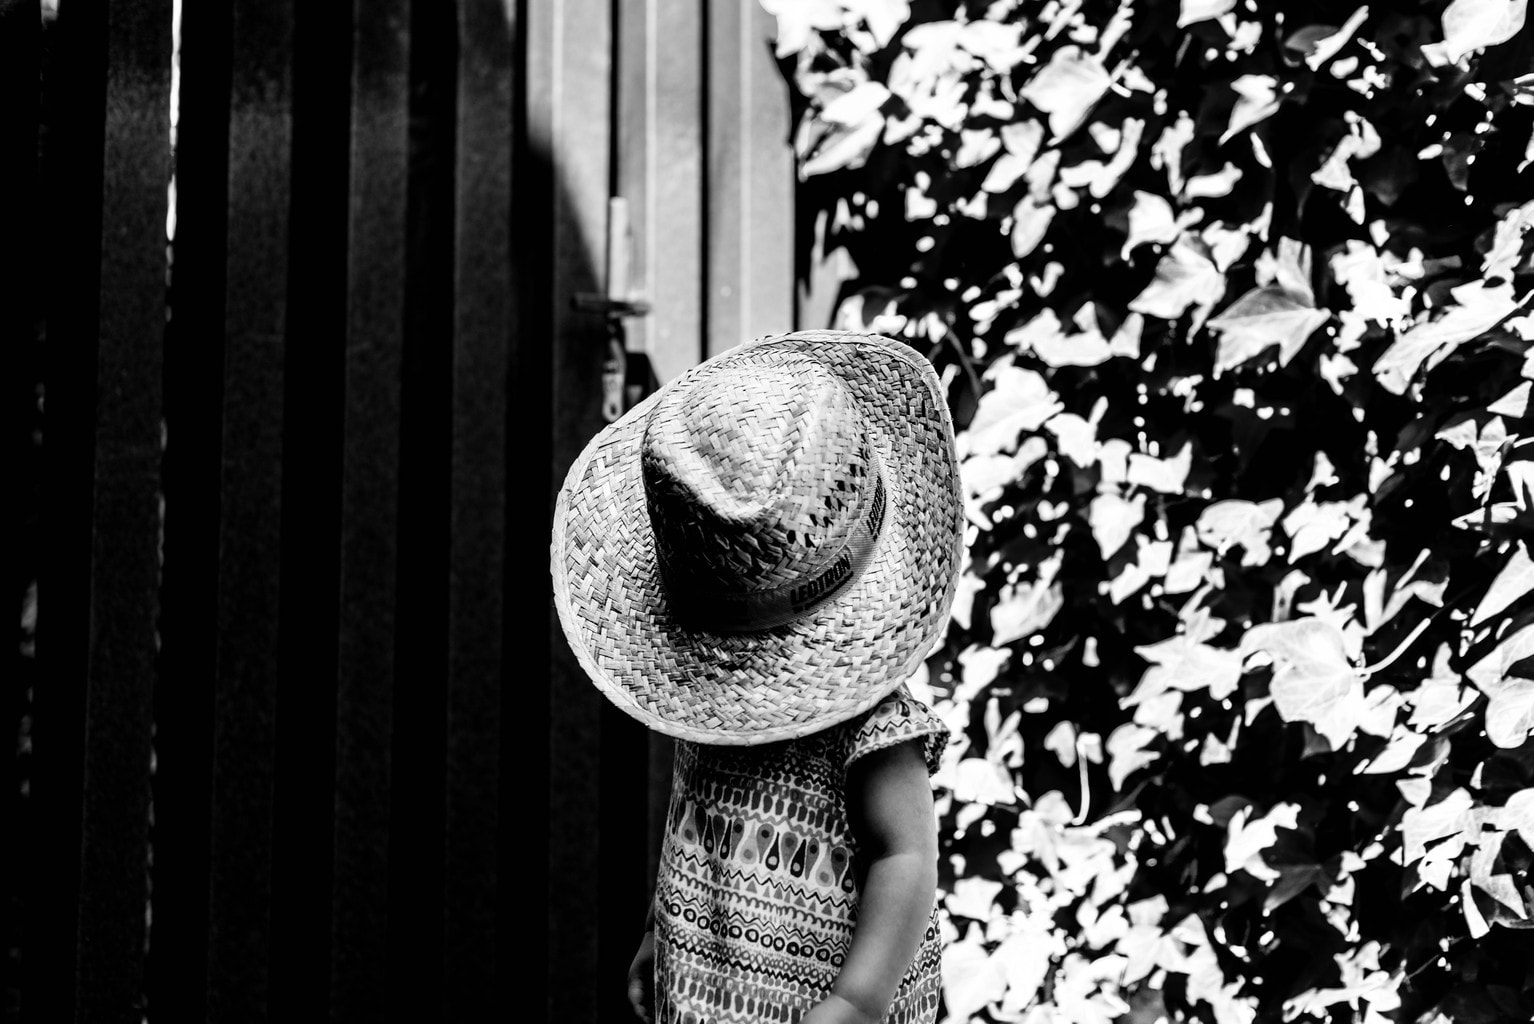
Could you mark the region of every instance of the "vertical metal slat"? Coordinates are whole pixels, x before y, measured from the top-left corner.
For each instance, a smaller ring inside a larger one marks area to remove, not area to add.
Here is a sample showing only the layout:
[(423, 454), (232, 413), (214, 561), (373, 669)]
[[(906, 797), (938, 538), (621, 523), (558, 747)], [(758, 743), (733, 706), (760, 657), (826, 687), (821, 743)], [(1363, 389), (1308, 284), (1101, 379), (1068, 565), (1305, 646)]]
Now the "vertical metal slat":
[(106, 48), (105, 11), (67, 4), (47, 32), (42, 81), (43, 120), (47, 127), (40, 155), (42, 206), (59, 213), (42, 240), (47, 264), (55, 270), (43, 280), (45, 313), (44, 394), (36, 651), (28, 825), (31, 883), (24, 894), (22, 1019), (30, 1024), (74, 1019), (80, 868), (86, 682), (89, 670), (95, 390), (101, 261), (101, 195)]
[(180, 29), (180, 97), (175, 158), (176, 212), (164, 376), (166, 447), (163, 468), (165, 506), (160, 665), (155, 697), (156, 752), (153, 895), (154, 916), (147, 986), (155, 1015), (167, 1019), (206, 1019), (207, 1009), (214, 693), (219, 648), (218, 611), (225, 270), (228, 165), (230, 13), (226, 6), (201, 4), (184, 9)]
[(633, 282), (651, 304), (650, 314), (629, 324), (629, 347), (646, 355), (658, 382), (665, 383), (703, 358), (704, 140), (705, 136), (703, 79), (704, 35), (699, 0), (647, 0), (620, 7), (618, 72), (617, 151), (617, 193), (629, 199), (633, 229)]
[(329, 992), (333, 870), (336, 689), (341, 523), (341, 457), (347, 293), (348, 171), (352, 22), (347, 4), (294, 4), (293, 12), (292, 81), (292, 194), (286, 273), (287, 300), (283, 406), (282, 507), (276, 705), (272, 797), (270, 1020), (306, 1019), (316, 1014), (316, 993)]
[(115, 8), (108, 29), (102, 218), (91, 597), (90, 671), (87, 689), (80, 864), (77, 1021), (120, 1021), (142, 1007), (148, 888), (148, 821), (158, 578), (159, 484), (161, 445), (161, 380), (165, 316), (165, 230), (169, 176), (169, 115), (170, 1), (146, 0)]
[(785, 85), (772, 59), (773, 18), (754, 0), (724, 0), (709, 6), (708, 317), (708, 354), (715, 354), (754, 337), (791, 330), (793, 313), (793, 166), (787, 142), (789, 129)]
[(409, 133), (398, 478), (397, 564), (388, 851), (388, 975), (390, 1012), (408, 1019), (434, 1019), (440, 1012), (442, 992), (446, 675), (449, 640), (448, 614), (451, 420), (453, 297), (453, 202), (457, 27), (453, 4), (411, 4), (409, 38)]
[[(543, 215), (551, 217), (544, 260), (552, 254), (550, 288), (542, 294), (551, 344), (552, 460), (548, 505), (579, 449), (600, 427), (599, 383), (605, 333), (599, 318), (573, 313), (569, 304), (576, 293), (598, 291), (604, 284), (594, 270), (604, 249), (605, 212), (609, 193), (611, 6), (606, 0), (538, 0), (529, 4), (527, 46), (529, 162), (547, 165)], [(565, 645), (557, 624), (550, 620), (551, 659), (548, 680), (547, 770), (549, 810), (547, 897), (548, 972), (546, 982), (549, 1020), (596, 1020), (597, 997), (590, 966), (598, 960), (599, 889), (594, 884), (600, 860), (599, 758), (601, 698), (585, 679)], [(536, 579), (547, 579), (546, 529), (537, 545), (544, 556), (526, 563), (543, 568)]]
[(220, 551), (218, 680), (215, 685), (213, 794), (210, 851), (209, 1020), (262, 1019), (269, 1006), (269, 978), (273, 757), (276, 709), (282, 494), (282, 442), (292, 117), (292, 4), (248, 1), (234, 5), (232, 28), (225, 317), (225, 340)]
[[(0, 304), (0, 372), (8, 405), (15, 415), (7, 441), (14, 492), (6, 520), (13, 540), (4, 563), (13, 596), (35, 583), (38, 566), (35, 553), (42, 526), (38, 514), (40, 450), (33, 437), (38, 417), (35, 390), (42, 377), (41, 352), (34, 323), (40, 311), (35, 266), (39, 242), (35, 203), (20, 202), (10, 205), (11, 230), (0, 244), (0, 280), (7, 281), (14, 299)], [(38, 193), (39, 79), (41, 55), (41, 10), (36, 0), (29, 0), (0, 9), (0, 195), (11, 197), (34, 196)], [(21, 742), (37, 677), (35, 648), (28, 650), (23, 640), (7, 657), (12, 667), (0, 698), (0, 728), (17, 738), (17, 748), (2, 779), (7, 791), (0, 798), (0, 831), (10, 835), (27, 834), (25, 787), (29, 782), (29, 764)], [(0, 999), (11, 1006), (20, 1004), (20, 963), (10, 953), (21, 948), (24, 880), (30, 868), (19, 843), (6, 843), (0, 853), (0, 947), (6, 954), (0, 969)]]
[(342, 483), (341, 599), (337, 695), (335, 859), (332, 936), (331, 1013), (338, 1020), (373, 1020), (385, 1015), (388, 879), (388, 845), (396, 615), (397, 521), (408, 143), (409, 9), (405, 0), (357, 0), (354, 6), (350, 258)]
[(456, 193), (455, 312), (453, 335), (453, 435), (451, 445), (451, 527), (447, 696), (443, 1020), (505, 1017), (513, 1004), (497, 997), (498, 961), (509, 947), (497, 931), (500, 774), (501, 689), (505, 682), (503, 635), (506, 620), (507, 434), (510, 345), (515, 311), (510, 282), (515, 13), (503, 4), (469, 1), (459, 5)]

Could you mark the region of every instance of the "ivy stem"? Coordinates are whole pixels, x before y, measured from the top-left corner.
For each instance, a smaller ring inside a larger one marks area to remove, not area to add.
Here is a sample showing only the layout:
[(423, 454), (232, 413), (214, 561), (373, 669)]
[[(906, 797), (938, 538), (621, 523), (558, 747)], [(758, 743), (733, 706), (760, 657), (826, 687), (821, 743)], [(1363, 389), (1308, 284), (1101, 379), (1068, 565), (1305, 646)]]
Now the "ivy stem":
[(984, 390), (982, 383), (974, 368), (967, 352), (958, 342), (950, 330), (928, 355), (929, 361), (935, 356), (937, 349), (945, 343), (951, 346), (957, 354), (959, 362), (973, 391), (977, 402)]
[(1459, 607), (1461, 600), (1472, 592), (1473, 587), (1466, 587), (1442, 603), (1439, 607), (1420, 622), (1400, 645), (1381, 661), (1371, 666), (1365, 666), (1359, 670), (1362, 678), (1366, 680), (1390, 665), (1413, 644), (1423, 631), (1435, 620), (1446, 612)]
[(1080, 782), (1081, 802), (1077, 815), (1072, 819), (1072, 826), (1079, 826), (1085, 823), (1090, 808), (1090, 793), (1087, 760), (1080, 735), (1077, 735), (1075, 743)]
[(1364, 679), (1368, 679), (1391, 664), (1407, 650), (1433, 621), (1433, 616), (1428, 616), (1418, 624), (1401, 644), (1381, 661), (1373, 665), (1360, 669), (1360, 674)]

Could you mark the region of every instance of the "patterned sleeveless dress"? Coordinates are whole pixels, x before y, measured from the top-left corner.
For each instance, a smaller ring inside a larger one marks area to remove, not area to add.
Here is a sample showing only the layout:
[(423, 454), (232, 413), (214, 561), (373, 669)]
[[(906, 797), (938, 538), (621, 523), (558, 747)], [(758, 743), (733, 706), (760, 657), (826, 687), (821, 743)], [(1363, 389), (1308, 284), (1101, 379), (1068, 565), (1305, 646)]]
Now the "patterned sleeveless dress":
[[(672, 791), (656, 889), (655, 1024), (791, 1024), (830, 991), (848, 949), (857, 913), (856, 848), (847, 819), (844, 788), (846, 767), (870, 751), (913, 740), (921, 742), (929, 774), (935, 771), (948, 735), (945, 723), (901, 686), (869, 712), (827, 730), (795, 740), (752, 747), (676, 744)], [(889, 1024), (931, 1024), (939, 1003), (939, 933), (934, 905), (922, 943), (901, 982), (885, 1020)]]

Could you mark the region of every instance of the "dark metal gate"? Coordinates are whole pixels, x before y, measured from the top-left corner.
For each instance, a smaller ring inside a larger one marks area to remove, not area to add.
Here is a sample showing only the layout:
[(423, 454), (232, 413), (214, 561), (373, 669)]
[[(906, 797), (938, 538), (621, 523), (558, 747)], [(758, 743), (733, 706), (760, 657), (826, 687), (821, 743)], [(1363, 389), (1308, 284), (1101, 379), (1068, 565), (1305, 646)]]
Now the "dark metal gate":
[[(795, 293), (787, 101), (770, 53), (771, 23), (750, 0), (359, 0), (351, 6), (279, 0), (188, 1), (178, 20), (171, 0), (13, 0), (0, 6), (0, 185), (8, 207), (0, 237), (0, 312), (12, 422), (12, 577), (24, 619), (5, 710), (18, 747), (0, 818), (7, 1020), (624, 1020), (622, 980), (642, 915), (667, 749), (607, 707), (578, 676), (551, 615), (546, 561), (552, 495), (576, 451), (600, 426), (604, 319), (572, 308), (576, 294), (609, 292), (608, 267), (623, 265), (650, 315), (626, 322), (630, 349), (662, 381), (714, 350), (807, 318)], [(631, 248), (606, 223), (613, 195), (634, 229)]]

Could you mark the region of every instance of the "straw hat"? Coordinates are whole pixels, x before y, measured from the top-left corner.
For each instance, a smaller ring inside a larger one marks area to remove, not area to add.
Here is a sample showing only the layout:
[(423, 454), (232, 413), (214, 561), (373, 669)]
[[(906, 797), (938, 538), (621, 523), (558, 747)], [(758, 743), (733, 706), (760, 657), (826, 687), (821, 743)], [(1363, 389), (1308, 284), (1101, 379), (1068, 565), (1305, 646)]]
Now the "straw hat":
[(577, 458), (557, 499), (550, 563), (558, 614), (573, 651), (596, 686), (617, 706), (657, 732), (697, 742), (744, 745), (797, 738), (866, 711), (917, 669), (945, 626), (962, 552), (962, 510), (951, 419), (934, 369), (907, 345), (874, 335), (816, 331), (770, 337), (739, 346), (685, 372), (600, 433)]

